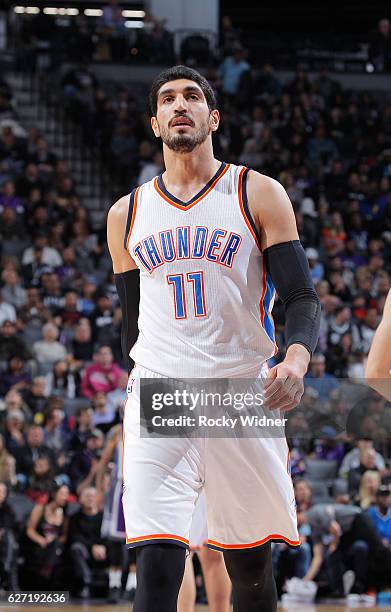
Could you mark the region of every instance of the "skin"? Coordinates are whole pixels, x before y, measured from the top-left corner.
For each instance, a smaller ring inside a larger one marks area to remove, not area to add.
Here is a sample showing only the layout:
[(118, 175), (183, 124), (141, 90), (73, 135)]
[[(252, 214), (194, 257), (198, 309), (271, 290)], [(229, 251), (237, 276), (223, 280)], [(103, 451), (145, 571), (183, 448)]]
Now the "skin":
[(365, 377), (367, 384), (388, 400), (391, 401), (391, 377), (390, 373), (391, 365), (391, 291), (389, 291), (384, 307), (383, 316), (374, 336), (368, 356), (365, 372)]
[[(223, 555), (219, 552), (206, 548), (196, 551), (200, 561), (205, 582), (210, 612), (229, 612), (230, 608), (231, 584), (224, 562)], [(186, 560), (185, 571), (182, 584), (178, 598), (178, 612), (194, 612), (196, 595), (195, 580), (194, 571), (191, 554)]]
[[(158, 92), (157, 109), (156, 115), (151, 120), (151, 127), (156, 137), (163, 137), (163, 153), (166, 170), (162, 177), (166, 188), (174, 195), (186, 202), (201, 189), (214, 175), (220, 166), (220, 162), (214, 158), (212, 143), (212, 133), (218, 129), (220, 117), (217, 109), (210, 111), (203, 93), (198, 84), (186, 79), (180, 79), (164, 84)], [(262, 250), (279, 243), (299, 239), (292, 205), (286, 192), (280, 183), (271, 178), (254, 171), (249, 171), (247, 189), (249, 208), (260, 235)], [(290, 410), (299, 404), (304, 391), (303, 378), (308, 368), (310, 356), (306, 348), (298, 344), (292, 344), (288, 349), (284, 361), (269, 370), (269, 376), (264, 388), (265, 404), (270, 409)], [(123, 235), (128, 209), (128, 195), (115, 202), (109, 212), (107, 222), (107, 237), (109, 250), (112, 258), (114, 274), (136, 269), (136, 265), (117, 237)], [(173, 150), (172, 141), (191, 139), (198, 141), (200, 134), (207, 132), (206, 139), (191, 150)], [(175, 125), (179, 120), (188, 124)]]

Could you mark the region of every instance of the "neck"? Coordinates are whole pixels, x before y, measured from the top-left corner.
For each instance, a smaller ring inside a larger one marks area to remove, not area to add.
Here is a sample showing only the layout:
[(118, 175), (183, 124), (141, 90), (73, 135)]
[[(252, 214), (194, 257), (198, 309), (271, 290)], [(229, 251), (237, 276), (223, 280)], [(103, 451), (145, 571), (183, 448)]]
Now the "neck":
[(208, 138), (205, 142), (190, 153), (178, 153), (169, 149), (165, 144), (163, 147), (164, 160), (166, 169), (163, 180), (167, 186), (180, 186), (192, 184), (207, 183), (219, 168), (220, 164), (214, 157), (211, 138)]

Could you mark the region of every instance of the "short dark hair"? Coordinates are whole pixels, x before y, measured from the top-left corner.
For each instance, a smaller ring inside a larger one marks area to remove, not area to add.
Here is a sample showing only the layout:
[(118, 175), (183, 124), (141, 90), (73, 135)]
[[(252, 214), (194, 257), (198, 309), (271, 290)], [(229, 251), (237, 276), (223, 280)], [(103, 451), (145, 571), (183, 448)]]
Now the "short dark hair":
[(157, 99), (160, 88), (167, 82), (181, 79), (185, 79), (193, 81), (201, 88), (206, 100), (210, 111), (216, 108), (216, 97), (212, 87), (204, 76), (194, 69), (181, 65), (177, 65), (162, 71), (155, 79), (152, 84), (149, 95), (149, 102), (151, 114), (155, 117), (157, 110)]

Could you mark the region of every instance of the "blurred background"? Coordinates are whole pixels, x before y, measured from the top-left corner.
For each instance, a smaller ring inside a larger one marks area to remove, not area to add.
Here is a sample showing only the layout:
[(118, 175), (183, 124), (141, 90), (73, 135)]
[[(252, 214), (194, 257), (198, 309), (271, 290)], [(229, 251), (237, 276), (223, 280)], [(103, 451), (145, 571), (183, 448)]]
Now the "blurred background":
[[(355, 570), (354, 594), (363, 595), (391, 588), (391, 406), (363, 384), (366, 357), (390, 288), (391, 258), (391, 21), (381, 3), (345, 3), (332, 11), (327, 3), (311, 8), (299, 1), (280, 8), (268, 1), (257, 7), (245, 0), (235, 5), (215, 0), (150, 0), (146, 2), (34, 0), (3, 3), (0, 12), (0, 582), (6, 588), (71, 584), (74, 595), (133, 599), (135, 569), (122, 546), (123, 526), (113, 518), (120, 504), (121, 415), (128, 377), (120, 346), (121, 315), (105, 239), (107, 210), (116, 199), (164, 171), (161, 147), (151, 132), (147, 96), (152, 79), (165, 67), (181, 62), (202, 71), (216, 90), (222, 123), (214, 138), (216, 158), (253, 168), (282, 182), (289, 195), (323, 309), (321, 335), (308, 373), (302, 406), (292, 414), (288, 431), (303, 547), (294, 553), (282, 546), (274, 546), (274, 564), (280, 595), (288, 578), (316, 579), (318, 593), (343, 597), (350, 592), (339, 578), (347, 571)], [(280, 358), (284, 355), (284, 314), (279, 301), (273, 310)], [(331, 519), (319, 528), (319, 505), (323, 503), (334, 509), (340, 533)], [(206, 601), (202, 578), (197, 564), (199, 602)], [(360, 514), (362, 525), (344, 520)]]

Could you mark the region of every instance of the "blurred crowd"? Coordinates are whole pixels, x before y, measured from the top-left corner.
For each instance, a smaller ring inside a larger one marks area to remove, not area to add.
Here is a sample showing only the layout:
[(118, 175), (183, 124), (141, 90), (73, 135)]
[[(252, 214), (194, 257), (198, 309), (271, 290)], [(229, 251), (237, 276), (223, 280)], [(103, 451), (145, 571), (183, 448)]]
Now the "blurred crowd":
[[(290, 82), (282, 85), (268, 62), (256, 77), (246, 60), (244, 48), (236, 42), (220, 66), (209, 69), (207, 76), (217, 91), (222, 122), (214, 141), (217, 158), (249, 166), (282, 182), (293, 204), (300, 235), (322, 305), (321, 337), (310, 367), (302, 407), (292, 415), (288, 432), (303, 546), (297, 552), (278, 544), (274, 549), (275, 570), (280, 590), (291, 577), (316, 582), (338, 596), (350, 590), (340, 577), (353, 570), (355, 578), (349, 588), (359, 595), (391, 585), (391, 407), (372, 392), (350, 408), (351, 389), (364, 378), (365, 360), (390, 287), (391, 215), (391, 102), (386, 96), (345, 90), (324, 71), (312, 81), (300, 70)], [(63, 584), (72, 565), (81, 591), (91, 584), (92, 574), (110, 573), (109, 544), (101, 534), (103, 499), (109, 485), (112, 463), (102, 463), (102, 451), (120, 422), (128, 376), (120, 345), (121, 315), (105, 240), (105, 228), (94, 229), (65, 162), (49, 150), (44, 134), (20, 124), (10, 87), (4, 79), (0, 84), (0, 236), (1, 242), (0, 341), (0, 582), (9, 588)], [(150, 129), (146, 103), (123, 86), (109, 94), (84, 65), (69, 72), (62, 81), (64, 100), (76, 121), (83, 121), (102, 148), (110, 152), (106, 162), (119, 176), (125, 192), (163, 171), (163, 158)], [(284, 346), (282, 305), (277, 302), (274, 315), (281, 360)]]

